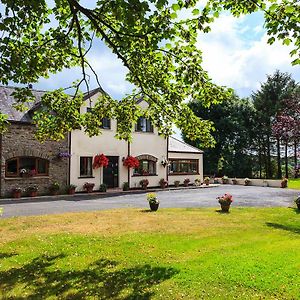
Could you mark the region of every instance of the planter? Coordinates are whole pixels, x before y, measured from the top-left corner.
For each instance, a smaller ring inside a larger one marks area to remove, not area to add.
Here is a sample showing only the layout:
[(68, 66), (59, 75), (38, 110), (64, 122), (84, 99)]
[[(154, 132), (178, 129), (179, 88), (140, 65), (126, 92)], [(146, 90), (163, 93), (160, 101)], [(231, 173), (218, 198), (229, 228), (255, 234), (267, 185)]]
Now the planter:
[(87, 192), (88, 193), (92, 193), (93, 191), (93, 187), (88, 187), (86, 188), (85, 188)]
[(74, 195), (75, 193), (75, 188), (71, 188), (73, 189), (68, 189), (68, 194), (70, 195)]
[(37, 191), (31, 191), (30, 193), (29, 191), (29, 196), (32, 197), (36, 197), (37, 195)]
[(12, 192), (12, 197), (15, 198), (20, 198), (21, 196), (21, 191), (15, 191), (17, 192)]
[(296, 204), (298, 205), (297, 206), (298, 210), (300, 210), (300, 202)]
[(147, 185), (143, 186), (142, 187), (143, 190), (147, 190)]
[(56, 194), (57, 196), (59, 191), (55, 190), (56, 191), (51, 191), (51, 195), (55, 196)]
[(232, 184), (235, 185), (237, 185), (237, 180), (232, 180)]
[(151, 211), (157, 211), (159, 207), (159, 203), (149, 203)]
[(227, 204), (221, 204), (221, 208), (222, 212), (229, 212), (230, 204), (229, 205)]

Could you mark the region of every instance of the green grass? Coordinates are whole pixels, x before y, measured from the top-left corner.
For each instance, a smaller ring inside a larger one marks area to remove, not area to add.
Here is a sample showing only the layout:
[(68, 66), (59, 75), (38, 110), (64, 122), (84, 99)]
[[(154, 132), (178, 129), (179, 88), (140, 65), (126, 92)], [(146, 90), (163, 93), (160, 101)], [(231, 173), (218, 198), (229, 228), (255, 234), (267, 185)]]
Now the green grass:
[(215, 209), (161, 209), (154, 213), (133, 209), (86, 213), (74, 213), (51, 216), (27, 217), (0, 220), (0, 299), (193, 299), (299, 299), (300, 275), (300, 215), (295, 208), (233, 208), (229, 214), (218, 213)]
[(289, 179), (288, 182), (288, 188), (300, 190), (300, 178), (296, 179)]

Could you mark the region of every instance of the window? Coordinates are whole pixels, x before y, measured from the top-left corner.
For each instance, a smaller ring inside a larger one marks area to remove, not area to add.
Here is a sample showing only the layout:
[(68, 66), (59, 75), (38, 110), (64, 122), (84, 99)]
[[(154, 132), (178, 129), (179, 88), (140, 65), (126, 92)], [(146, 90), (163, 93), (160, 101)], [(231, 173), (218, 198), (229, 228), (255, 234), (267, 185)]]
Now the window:
[(150, 120), (142, 117), (141, 116), (138, 120), (137, 124), (136, 125), (135, 131), (140, 132), (153, 132), (153, 126)]
[(101, 122), (102, 123), (101, 128), (104, 129), (111, 129), (111, 123), (110, 119), (105, 117), (105, 118), (102, 119)]
[(48, 176), (49, 162), (48, 160), (40, 158), (32, 157), (18, 157), (16, 158), (10, 159), (6, 161), (6, 176), (9, 177), (42, 176)]
[[(101, 119), (101, 123), (102, 123), (100, 127), (100, 128), (105, 129), (111, 129), (111, 120), (108, 118), (105, 117)], [(93, 111), (91, 107), (87, 107), (86, 109), (87, 113), (93, 113)]]
[(193, 160), (177, 159), (170, 159), (169, 175), (170, 174), (198, 174), (198, 160), (194, 159)]
[(92, 157), (80, 157), (80, 177), (91, 177), (92, 175)]
[(140, 163), (138, 168), (134, 169), (134, 175), (156, 175), (156, 163), (155, 161), (147, 160), (139, 160)]

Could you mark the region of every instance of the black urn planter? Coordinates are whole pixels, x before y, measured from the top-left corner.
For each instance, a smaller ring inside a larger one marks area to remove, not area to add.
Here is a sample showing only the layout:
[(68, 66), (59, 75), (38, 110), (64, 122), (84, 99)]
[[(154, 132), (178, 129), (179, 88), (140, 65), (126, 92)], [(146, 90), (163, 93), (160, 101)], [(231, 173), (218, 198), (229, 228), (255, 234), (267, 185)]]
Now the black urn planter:
[(300, 202), (298, 202), (297, 205), (298, 210), (300, 210)]
[(159, 203), (149, 203), (151, 211), (157, 211), (159, 207)]

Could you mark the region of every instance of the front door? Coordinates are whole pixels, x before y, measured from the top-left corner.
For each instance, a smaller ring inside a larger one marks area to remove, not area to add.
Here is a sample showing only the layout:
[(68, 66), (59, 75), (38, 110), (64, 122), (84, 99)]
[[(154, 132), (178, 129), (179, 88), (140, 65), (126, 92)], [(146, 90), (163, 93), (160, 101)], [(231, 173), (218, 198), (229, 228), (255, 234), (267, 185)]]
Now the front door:
[(119, 161), (119, 157), (117, 156), (107, 156), (107, 157), (109, 160), (108, 166), (105, 168), (103, 168), (103, 183), (107, 185), (108, 188), (114, 188), (119, 186), (118, 181), (118, 169), (119, 169), (118, 165)]

